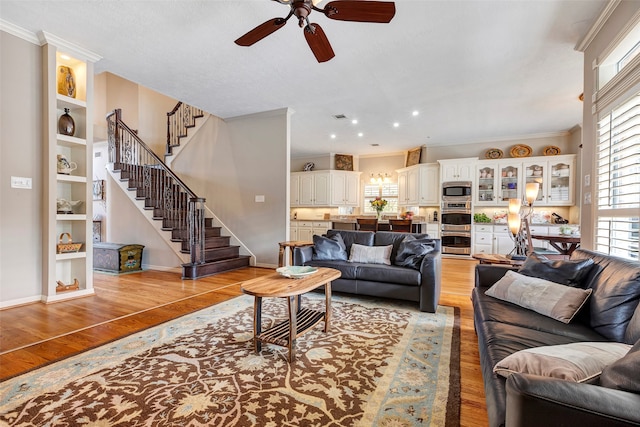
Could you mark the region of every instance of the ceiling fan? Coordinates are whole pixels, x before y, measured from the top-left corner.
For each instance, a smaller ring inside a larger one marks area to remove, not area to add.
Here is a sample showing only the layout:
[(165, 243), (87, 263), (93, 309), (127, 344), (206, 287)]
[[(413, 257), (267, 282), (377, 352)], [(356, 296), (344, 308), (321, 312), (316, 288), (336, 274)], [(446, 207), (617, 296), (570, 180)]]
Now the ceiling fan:
[(303, 29), (306, 40), (319, 63), (332, 59), (335, 55), (331, 46), (322, 28), (317, 24), (310, 22), (308, 16), (313, 11), (321, 12), (327, 17), (335, 20), (380, 23), (389, 23), (395, 14), (395, 2), (390, 2), (359, 0), (338, 0), (330, 2), (322, 9), (315, 6), (320, 0), (271, 0), (290, 6), (291, 10), (285, 18), (274, 18), (256, 27), (236, 40), (235, 43), (241, 46), (250, 46), (278, 30), (294, 15), (298, 18), (299, 26)]

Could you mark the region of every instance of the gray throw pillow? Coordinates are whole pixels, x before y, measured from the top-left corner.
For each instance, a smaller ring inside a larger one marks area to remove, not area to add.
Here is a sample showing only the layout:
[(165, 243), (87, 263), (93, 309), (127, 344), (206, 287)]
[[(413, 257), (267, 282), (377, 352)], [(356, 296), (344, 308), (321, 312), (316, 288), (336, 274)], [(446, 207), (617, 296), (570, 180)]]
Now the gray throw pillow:
[(340, 234), (336, 234), (330, 237), (326, 237), (315, 235), (313, 237), (313, 243), (314, 243), (312, 260), (347, 260), (346, 246)]
[(417, 239), (413, 236), (407, 235), (399, 245), (394, 262), (395, 265), (412, 268), (418, 270), (419, 270), (424, 256), (431, 252), (435, 249), (435, 242), (429, 238), (423, 238)]
[(503, 277), (484, 293), (484, 294), (518, 305), (559, 321), (568, 324), (583, 305), (591, 293), (591, 289), (585, 290), (566, 286), (542, 279), (522, 275), (513, 271), (507, 271)]
[(640, 340), (633, 345), (633, 347), (625, 356), (613, 363), (603, 369), (600, 379), (600, 384), (605, 387), (636, 393), (640, 395), (640, 383), (638, 380), (638, 374), (640, 371)]
[(524, 263), (517, 272), (523, 275), (544, 279), (568, 286), (585, 288), (584, 282), (594, 264), (593, 259), (571, 260), (550, 260), (543, 256), (534, 253), (528, 256)]

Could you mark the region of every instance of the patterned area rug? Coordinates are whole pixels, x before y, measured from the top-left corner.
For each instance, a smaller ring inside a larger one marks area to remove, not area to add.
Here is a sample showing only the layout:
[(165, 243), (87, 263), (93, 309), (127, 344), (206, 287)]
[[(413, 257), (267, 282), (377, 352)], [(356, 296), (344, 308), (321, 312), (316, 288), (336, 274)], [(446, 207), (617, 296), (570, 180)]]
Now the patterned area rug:
[[(242, 296), (166, 323), (6, 381), (0, 384), (0, 425), (31, 426), (257, 426), (270, 427), (293, 426), (459, 426), (459, 316), (456, 308), (440, 306), (436, 314), (419, 312), (413, 304), (333, 295), (331, 329), (324, 334), (322, 322), (297, 340), (295, 360), (289, 365), (285, 348), (265, 344), (260, 355), (254, 354), (252, 341), (253, 297)], [(264, 299), (263, 304), (263, 326), (286, 318), (286, 299)], [(323, 309), (324, 295), (311, 293), (303, 296), (303, 305)]]

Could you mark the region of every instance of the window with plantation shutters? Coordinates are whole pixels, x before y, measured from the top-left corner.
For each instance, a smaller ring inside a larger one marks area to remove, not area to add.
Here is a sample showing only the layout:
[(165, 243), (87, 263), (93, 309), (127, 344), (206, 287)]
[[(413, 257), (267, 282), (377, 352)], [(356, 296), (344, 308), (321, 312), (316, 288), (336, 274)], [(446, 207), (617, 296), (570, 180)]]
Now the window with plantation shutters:
[(609, 112), (601, 116), (598, 122), (597, 169), (597, 215), (595, 249), (613, 255), (634, 259), (638, 259), (640, 203), (640, 92), (620, 103)]
[(371, 201), (378, 197), (380, 197), (388, 201), (388, 203), (383, 212), (396, 214), (398, 210), (398, 187), (397, 183), (383, 183), (381, 184), (365, 184), (364, 189), (364, 204), (363, 213), (368, 214), (374, 214), (377, 212), (371, 206)]

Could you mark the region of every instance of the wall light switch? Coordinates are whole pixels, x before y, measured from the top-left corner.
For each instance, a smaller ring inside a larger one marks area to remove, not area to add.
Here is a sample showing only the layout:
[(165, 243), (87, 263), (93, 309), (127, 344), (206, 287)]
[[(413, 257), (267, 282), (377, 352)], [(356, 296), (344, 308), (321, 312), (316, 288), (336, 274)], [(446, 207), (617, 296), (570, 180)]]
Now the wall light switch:
[(16, 177), (12, 176), (11, 179), (11, 187), (13, 188), (28, 189), (32, 189), (32, 178), (22, 177)]
[(255, 198), (255, 202), (258, 203), (264, 203), (265, 201), (265, 196), (263, 195), (256, 195)]
[(584, 177), (584, 185), (585, 187), (589, 187), (590, 185), (590, 174), (586, 174)]

